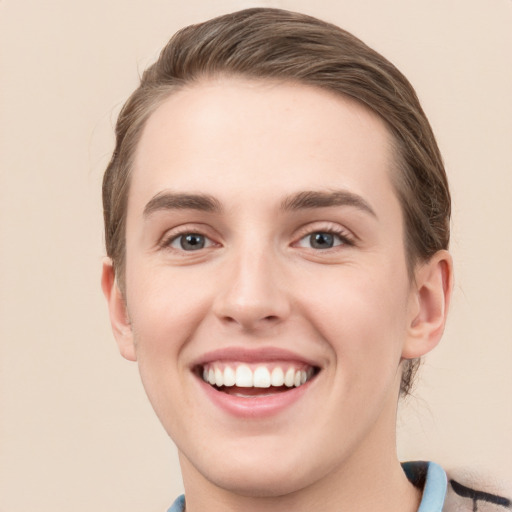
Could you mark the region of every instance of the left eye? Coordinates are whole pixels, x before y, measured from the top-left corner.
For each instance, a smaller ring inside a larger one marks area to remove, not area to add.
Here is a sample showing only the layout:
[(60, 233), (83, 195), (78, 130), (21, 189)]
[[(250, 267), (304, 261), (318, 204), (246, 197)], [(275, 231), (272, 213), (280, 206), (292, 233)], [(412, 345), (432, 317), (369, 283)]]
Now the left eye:
[(328, 232), (324, 232), (320, 231), (311, 233), (301, 239), (298, 244), (299, 247), (307, 247), (322, 250), (329, 249), (333, 247), (341, 245), (345, 243), (341, 236), (334, 233)]
[(198, 233), (185, 233), (174, 238), (170, 244), (169, 243), (170, 247), (186, 251), (196, 251), (208, 247), (214, 244), (210, 239), (203, 235)]

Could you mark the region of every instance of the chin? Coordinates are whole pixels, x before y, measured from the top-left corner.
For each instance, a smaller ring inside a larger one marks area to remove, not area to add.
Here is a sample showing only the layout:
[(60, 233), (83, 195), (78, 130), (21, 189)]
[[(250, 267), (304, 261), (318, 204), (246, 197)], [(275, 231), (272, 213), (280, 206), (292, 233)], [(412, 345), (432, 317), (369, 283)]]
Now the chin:
[(261, 453), (255, 453), (251, 456), (247, 453), (241, 456), (225, 458), (220, 461), (217, 454), (216, 462), (201, 460), (195, 465), (193, 461), (187, 460), (204, 478), (217, 487), (240, 496), (259, 498), (272, 498), (292, 494), (313, 484), (329, 472), (329, 468), (316, 467), (305, 460), (304, 453), (300, 454), (301, 450), (297, 449), (290, 457), (286, 457), (282, 450), (274, 450), (263, 457)]
[(276, 471), (272, 466), (267, 468), (252, 468), (246, 471), (232, 472), (228, 471), (227, 474), (216, 472), (211, 476), (210, 481), (218, 487), (230, 492), (241, 496), (259, 498), (273, 498), (291, 494), (299, 490), (309, 486), (313, 482), (309, 481), (308, 475), (297, 475), (294, 467), (289, 469)]

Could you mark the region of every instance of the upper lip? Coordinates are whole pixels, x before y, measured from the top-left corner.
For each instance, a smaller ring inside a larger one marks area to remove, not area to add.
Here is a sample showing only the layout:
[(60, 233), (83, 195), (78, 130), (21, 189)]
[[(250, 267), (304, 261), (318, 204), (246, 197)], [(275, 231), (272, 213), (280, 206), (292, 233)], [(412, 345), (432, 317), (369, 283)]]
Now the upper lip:
[(192, 363), (192, 367), (201, 366), (214, 361), (232, 361), (250, 363), (260, 363), (275, 361), (297, 362), (319, 368), (320, 364), (311, 359), (298, 354), (292, 351), (275, 347), (267, 347), (251, 348), (234, 346), (215, 350), (205, 353)]

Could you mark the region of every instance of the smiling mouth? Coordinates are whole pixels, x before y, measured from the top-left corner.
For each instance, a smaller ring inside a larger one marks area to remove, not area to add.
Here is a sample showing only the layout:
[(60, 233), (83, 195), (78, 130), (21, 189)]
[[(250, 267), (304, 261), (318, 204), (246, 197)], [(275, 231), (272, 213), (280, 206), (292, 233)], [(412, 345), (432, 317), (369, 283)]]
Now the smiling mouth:
[(265, 363), (253, 364), (230, 362), (211, 362), (197, 368), (197, 372), (202, 379), (216, 390), (230, 395), (247, 398), (268, 396), (289, 391), (294, 388), (302, 386), (313, 379), (319, 373), (319, 368), (299, 363)]

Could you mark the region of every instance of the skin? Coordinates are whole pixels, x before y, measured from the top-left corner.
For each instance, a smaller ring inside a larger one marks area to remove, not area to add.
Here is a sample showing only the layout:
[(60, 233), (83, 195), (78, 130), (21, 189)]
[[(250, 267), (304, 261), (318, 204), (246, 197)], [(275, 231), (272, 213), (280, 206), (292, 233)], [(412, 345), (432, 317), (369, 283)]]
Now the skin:
[[(109, 306), (113, 330), (123, 356), (138, 363), (145, 390), (165, 429), (178, 447), (189, 511), (210, 510), (314, 510), (367, 510), (416, 511), (421, 495), (405, 478), (396, 456), (395, 422), (402, 359), (423, 356), (439, 342), (444, 326), (452, 283), (452, 266), (449, 254), (443, 250), (415, 269), (415, 281), (409, 281), (405, 256), (402, 212), (390, 179), (394, 161), (388, 131), (382, 119), (350, 99), (303, 85), (220, 78), (189, 86), (169, 97), (148, 120), (137, 149), (128, 201), (126, 243), (126, 296), (121, 295), (109, 260), (104, 262), (102, 284)], [(207, 398), (192, 367), (206, 352), (229, 347), (249, 351), (267, 347), (290, 350), (321, 369), (299, 400), (271, 417), (239, 418), (219, 408)], [(327, 196), (335, 190), (343, 200), (329, 206), (282, 208), (297, 193), (315, 191)], [(209, 195), (217, 210), (207, 211), (154, 199), (168, 193)], [(205, 248), (185, 251), (180, 244), (184, 233), (204, 234)], [(324, 250), (311, 246), (311, 233), (332, 233), (335, 246)]]

